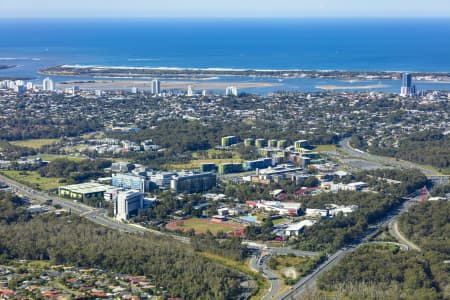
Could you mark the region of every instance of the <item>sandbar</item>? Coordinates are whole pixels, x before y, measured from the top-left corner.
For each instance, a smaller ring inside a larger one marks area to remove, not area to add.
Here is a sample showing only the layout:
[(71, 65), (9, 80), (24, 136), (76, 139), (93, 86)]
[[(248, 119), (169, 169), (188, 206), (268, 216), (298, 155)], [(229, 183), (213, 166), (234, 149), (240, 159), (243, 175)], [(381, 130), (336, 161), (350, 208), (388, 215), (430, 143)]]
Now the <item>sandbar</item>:
[(314, 86), (318, 89), (327, 90), (352, 90), (367, 89), (386, 88), (390, 87), (390, 85), (382, 84), (375, 84), (373, 85), (367, 85), (353, 86), (349, 86), (329, 85), (320, 85)]
[[(186, 90), (190, 84), (194, 90), (216, 90), (225, 89), (230, 86), (235, 86), (239, 89), (252, 88), (266, 88), (280, 86), (283, 84), (263, 82), (212, 82), (204, 81), (200, 82), (196, 81), (161, 81), (161, 90)], [(145, 91), (151, 89), (151, 81), (133, 80), (97, 80), (93, 81), (72, 81), (57, 83), (57, 88), (63, 89), (71, 87), (75, 85), (85, 90), (128, 90), (135, 87)]]

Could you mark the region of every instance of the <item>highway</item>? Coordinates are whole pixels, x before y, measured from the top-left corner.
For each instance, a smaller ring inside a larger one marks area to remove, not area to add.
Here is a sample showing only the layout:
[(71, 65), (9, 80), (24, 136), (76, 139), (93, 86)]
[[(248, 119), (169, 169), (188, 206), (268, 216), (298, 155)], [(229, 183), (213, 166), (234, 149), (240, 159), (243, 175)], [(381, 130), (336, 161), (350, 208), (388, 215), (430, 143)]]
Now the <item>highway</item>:
[(300, 299), (307, 291), (315, 286), (318, 277), (335, 265), (346, 255), (354, 251), (356, 248), (368, 243), (370, 238), (374, 236), (381, 227), (388, 225), (395, 221), (400, 214), (408, 210), (413, 205), (419, 203), (420, 196), (416, 196), (404, 202), (400, 208), (396, 210), (379, 222), (373, 227), (368, 229), (364, 235), (357, 241), (353, 244), (343, 248), (334, 253), (311, 274), (303, 278), (288, 291), (279, 298), (280, 300)]
[(273, 255), (269, 252), (263, 251), (258, 250), (255, 255), (252, 256), (249, 261), (249, 266), (254, 272), (258, 272), (262, 271), (263, 275), (266, 279), (269, 282), (270, 286), (265, 295), (261, 296), (261, 300), (266, 300), (277, 299), (276, 297), (279, 293), (282, 285), (282, 281), (278, 277), (278, 276), (269, 269), (266, 264), (267, 260)]
[(291, 287), (291, 289), (280, 297), (279, 299), (283, 300), (288, 299), (299, 299), (308, 291), (315, 286), (317, 277), (322, 274), (338, 263), (345, 255), (353, 251), (353, 248), (348, 248), (350, 249), (342, 250), (342, 249), (338, 251), (331, 256), (323, 263), (310, 274), (302, 278), (298, 283)]
[(297, 256), (308, 257), (312, 257), (320, 254), (317, 252), (305, 251), (293, 249), (285, 247), (268, 247), (264, 244), (260, 244), (249, 241), (245, 241), (242, 243), (246, 244), (249, 249), (253, 249), (256, 253), (249, 259), (249, 266), (253, 271), (257, 272), (262, 271), (263, 275), (266, 279), (269, 282), (270, 286), (265, 295), (260, 299), (264, 300), (277, 299), (277, 297), (280, 293), (280, 290), (283, 284), (282, 280), (274, 273), (267, 267), (267, 262), (269, 258), (273, 255), (282, 255), (293, 254)]
[(75, 201), (50, 195), (44, 192), (36, 191), (7, 177), (0, 175), (0, 181), (4, 182), (11, 187), (14, 191), (19, 192), (30, 199), (31, 201), (43, 204), (50, 199), (53, 201), (53, 205), (59, 205), (63, 208), (71, 212), (87, 219), (97, 224), (116, 230), (129, 233), (152, 233), (158, 235), (164, 235), (175, 239), (184, 243), (189, 243), (189, 239), (187, 238), (170, 234), (165, 234), (159, 231), (154, 230), (131, 224), (127, 224), (115, 220), (106, 216), (106, 211), (103, 209), (97, 209)]
[[(11, 187), (14, 191), (19, 192), (34, 202), (43, 203), (50, 199), (56, 204), (69, 211), (87, 219), (97, 224), (116, 230), (124, 232), (141, 234), (146, 233), (152, 233), (158, 235), (170, 237), (184, 243), (190, 243), (189, 238), (179, 236), (145, 228), (138, 225), (122, 223), (106, 216), (104, 209), (97, 209), (72, 200), (56, 197), (43, 192), (36, 191), (26, 186), (4, 176), (0, 174), (0, 181), (4, 182)], [(369, 238), (373, 236), (379, 228), (385, 225), (393, 224), (399, 214), (407, 210), (412, 205), (419, 203), (420, 195), (415, 197), (410, 199), (403, 204), (401, 208), (394, 211), (387, 217), (368, 230), (360, 240), (353, 245), (339, 250), (331, 256), (310, 274), (303, 278), (288, 291), (277, 299), (297, 299), (303, 295), (308, 289), (314, 287), (318, 277), (335, 265), (347, 254), (353, 251), (357, 247), (368, 242)], [(262, 300), (274, 299), (279, 294), (282, 283), (280, 279), (266, 266), (267, 259), (272, 255), (279, 255), (292, 253), (298, 256), (314, 256), (318, 253), (287, 248), (272, 248), (267, 247), (258, 249), (258, 255), (250, 260), (250, 267), (258, 272), (261, 267), (264, 275), (270, 283), (270, 288)], [(264, 251), (265, 255), (261, 256)]]
[(397, 160), (394, 158), (385, 157), (371, 154), (351, 147), (349, 143), (350, 139), (348, 138), (342, 140), (339, 144), (340, 148), (339, 149), (344, 152), (348, 155), (354, 157), (369, 161), (373, 161), (383, 165), (391, 166), (403, 169), (418, 169), (427, 176), (440, 175), (435, 171), (430, 170), (416, 164), (402, 160)]

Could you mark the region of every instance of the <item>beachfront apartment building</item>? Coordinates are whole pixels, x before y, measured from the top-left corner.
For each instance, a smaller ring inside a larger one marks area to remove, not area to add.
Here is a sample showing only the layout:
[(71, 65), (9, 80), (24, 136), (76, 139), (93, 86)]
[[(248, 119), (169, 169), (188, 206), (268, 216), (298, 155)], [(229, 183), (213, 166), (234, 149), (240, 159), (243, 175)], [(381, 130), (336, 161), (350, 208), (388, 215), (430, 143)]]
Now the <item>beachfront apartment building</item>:
[(154, 79), (153, 81), (152, 79), (151, 86), (151, 93), (155, 95), (156, 95), (160, 94), (160, 81), (158, 79)]

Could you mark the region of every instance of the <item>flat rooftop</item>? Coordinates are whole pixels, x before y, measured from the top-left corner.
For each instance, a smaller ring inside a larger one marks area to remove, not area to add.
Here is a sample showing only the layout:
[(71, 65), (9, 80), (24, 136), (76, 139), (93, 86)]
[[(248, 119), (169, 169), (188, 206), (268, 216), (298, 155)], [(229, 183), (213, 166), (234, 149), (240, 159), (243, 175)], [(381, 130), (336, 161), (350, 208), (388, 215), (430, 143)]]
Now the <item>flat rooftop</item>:
[(83, 183), (81, 184), (77, 184), (65, 186), (60, 187), (60, 189), (68, 190), (75, 193), (85, 194), (92, 193), (104, 192), (110, 188), (112, 188), (109, 186), (96, 183)]

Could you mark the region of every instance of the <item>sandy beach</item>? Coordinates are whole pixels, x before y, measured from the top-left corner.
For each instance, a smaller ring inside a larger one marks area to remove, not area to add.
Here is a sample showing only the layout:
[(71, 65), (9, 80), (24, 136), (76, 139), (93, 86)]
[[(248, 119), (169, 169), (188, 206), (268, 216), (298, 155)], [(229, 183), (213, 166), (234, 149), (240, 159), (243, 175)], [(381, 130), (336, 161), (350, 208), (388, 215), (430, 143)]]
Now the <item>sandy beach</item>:
[(359, 86), (361, 85), (355, 86), (348, 86), (328, 85), (320, 85), (314, 86), (318, 89), (327, 90), (354, 90), (369, 89), (386, 88), (390, 87), (390, 85), (382, 84), (375, 84), (373, 85), (367, 85)]
[[(282, 86), (282, 84), (261, 82), (215, 82), (201, 81), (203, 82), (195, 81), (161, 81), (161, 90), (187, 90), (187, 88), (190, 84), (195, 90), (224, 90), (230, 86), (235, 86), (239, 89), (250, 88), (264, 88)], [(57, 84), (57, 88), (63, 89), (72, 87), (72, 86), (76, 85), (85, 90), (129, 90), (134, 87), (146, 91), (151, 89), (151, 81), (121, 80), (99, 80), (95, 81), (72, 81), (60, 83)]]

